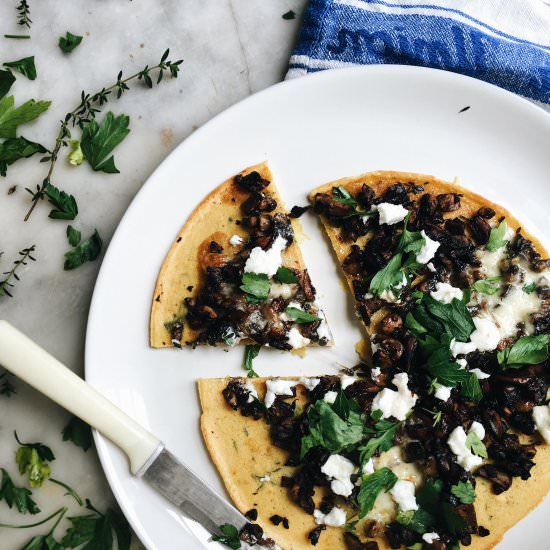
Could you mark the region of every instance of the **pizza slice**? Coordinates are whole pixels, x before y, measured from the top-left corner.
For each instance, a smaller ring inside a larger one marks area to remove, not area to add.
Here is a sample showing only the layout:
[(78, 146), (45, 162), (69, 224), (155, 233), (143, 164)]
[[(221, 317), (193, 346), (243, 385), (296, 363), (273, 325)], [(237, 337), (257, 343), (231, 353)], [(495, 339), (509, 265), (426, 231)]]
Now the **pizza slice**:
[(246, 169), (223, 183), (209, 194), (193, 212), (170, 248), (159, 273), (152, 303), (150, 322), (150, 345), (156, 348), (176, 346), (255, 344), (265, 345), (284, 350), (300, 349), (308, 345), (328, 345), (332, 339), (324, 314), (316, 302), (316, 293), (303, 260), (295, 235), (296, 221), (287, 214), (267, 164), (263, 163)]

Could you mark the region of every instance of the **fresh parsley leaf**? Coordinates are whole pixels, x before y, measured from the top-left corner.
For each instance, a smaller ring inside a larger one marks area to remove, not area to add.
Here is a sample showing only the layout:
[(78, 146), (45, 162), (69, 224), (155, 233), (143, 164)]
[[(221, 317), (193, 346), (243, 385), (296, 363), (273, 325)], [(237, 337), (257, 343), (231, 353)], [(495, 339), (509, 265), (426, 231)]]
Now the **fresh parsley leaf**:
[(475, 499), (475, 489), (470, 481), (465, 482), (461, 481), (451, 487), (451, 493), (459, 499), (462, 504), (472, 504)]
[(353, 411), (349, 412), (347, 419), (342, 419), (329, 403), (323, 400), (319, 400), (307, 410), (309, 431), (302, 439), (300, 455), (302, 459), (310, 449), (317, 446), (321, 446), (334, 453), (337, 453), (356, 444), (363, 438), (364, 426), (360, 414)]
[(427, 329), (423, 325), (417, 321), (411, 312), (408, 312), (405, 318), (405, 326), (410, 330), (416, 335), (421, 335), (427, 333)]
[(367, 428), (366, 431), (371, 436), (366, 443), (361, 445), (358, 449), (360, 452), (360, 462), (362, 466), (377, 452), (384, 452), (388, 450), (392, 447), (396, 431), (401, 424), (401, 422), (391, 422), (387, 420), (382, 420), (378, 419), (373, 428)]
[(50, 447), (39, 442), (27, 443), (21, 442), (16, 431), (15, 430), (14, 435), (17, 442), (20, 446), (25, 447), (31, 448), (36, 450), (40, 459), (41, 460), (50, 462), (56, 459)]
[(0, 176), (6, 176), (8, 166), (21, 159), (28, 158), (37, 153), (44, 153), (48, 151), (40, 144), (30, 141), (23, 137), (5, 139), (0, 145)]
[(468, 377), (461, 381), (461, 394), (468, 399), (472, 400), (477, 404), (482, 399), (483, 395), (480, 384), (479, 379), (473, 373), (469, 373)]
[[(425, 306), (428, 313), (442, 324), (445, 332), (458, 341), (467, 342), (475, 327), (470, 314), (466, 306), (462, 301), (455, 298), (448, 304), (443, 303), (435, 299), (428, 294), (424, 294), (422, 304)], [(413, 312), (416, 314), (418, 308)]]
[(93, 441), (91, 429), (89, 425), (76, 416), (72, 416), (62, 432), (62, 437), (63, 441), (72, 441), (76, 446), (80, 447), (86, 452), (92, 445)]
[(278, 282), (286, 284), (290, 284), (297, 283), (297, 277), (291, 269), (282, 266), (278, 268), (276, 273), (275, 278)]
[(259, 274), (248, 272), (244, 272), (242, 278), (242, 284), (240, 288), (244, 293), (261, 301), (268, 298), (270, 286), (270, 282), (266, 274)]
[(386, 290), (393, 288), (403, 281), (403, 274), (401, 271), (401, 266), (403, 254), (399, 252), (394, 255), (385, 266), (374, 275), (370, 282), (369, 291), (375, 295), (379, 295)]
[(309, 313), (301, 309), (293, 307), (287, 307), (284, 312), (295, 322), (299, 324), (304, 324), (322, 320), (321, 318), (315, 315)]
[(81, 232), (77, 230), (70, 225), (68, 225), (67, 228), (66, 232), (68, 241), (71, 246), (76, 247), (81, 241)]
[(497, 352), (497, 358), (499, 363), (503, 369), (511, 368), (515, 369), (520, 368), (524, 365), (538, 364), (544, 361), (548, 356), (548, 342), (549, 336), (544, 334), (533, 336), (525, 336), (518, 339), (511, 348), (507, 348)]
[(18, 107), (14, 108), (14, 96), (7, 96), (0, 99), (0, 138), (15, 138), (18, 126), (29, 122), (35, 119), (48, 109), (51, 103), (50, 101), (36, 101), (33, 99), (29, 100)]
[(492, 295), (499, 291), (500, 287), (498, 283), (502, 281), (502, 276), (497, 276), (484, 279), (481, 279), (475, 282), (471, 285), (471, 289), (479, 293), (483, 294)]
[(54, 538), (52, 534), (46, 535), (41, 535), (33, 537), (21, 550), (65, 550), (65, 547), (58, 543)]
[(225, 545), (234, 550), (239, 550), (241, 547), (241, 542), (239, 537), (239, 533), (238, 529), (234, 526), (226, 523), (220, 526), (220, 530), (223, 535), (213, 535), (211, 540), (219, 542)]
[(72, 549), (85, 545), (84, 548), (91, 549), (112, 550), (114, 547), (114, 538), (116, 538), (117, 544), (119, 550), (129, 550), (131, 541), (131, 533), (130, 528), (126, 520), (122, 514), (109, 508), (105, 514), (98, 512), (87, 500), (87, 506), (93, 513), (81, 516), (71, 517), (68, 518), (72, 525), (67, 531), (61, 542), (62, 547)]
[(29, 474), (28, 475), (29, 486), (34, 488), (41, 487), (43, 483), (50, 475), (50, 468), (45, 460), (41, 459), (37, 449), (33, 447), (24, 446), (19, 448), (16, 454), (16, 461), (21, 475)]
[(465, 444), (466, 448), (470, 449), (472, 453), (473, 453), (483, 458), (488, 458), (486, 447), (475, 432), (470, 431), (467, 436)]
[(350, 412), (360, 413), (360, 407), (356, 401), (347, 397), (344, 391), (341, 387), (338, 391), (337, 396), (332, 406), (334, 412), (344, 420), (348, 420)]
[(403, 251), (401, 252), (412, 253), (415, 257), (420, 251), (420, 250), (425, 243), (425, 239), (420, 232), (409, 231), (407, 226), (409, 221), (410, 213), (405, 216), (403, 231), (399, 242), (397, 247), (397, 251)]
[(245, 351), (243, 363), (243, 367), (247, 372), (247, 377), (258, 377), (258, 374), (254, 371), (253, 366), (253, 361), (258, 355), (262, 346), (256, 344), (245, 346)]
[(0, 70), (0, 99), (2, 99), (8, 92), (15, 81), (16, 80), (11, 71), (7, 70)]
[(356, 207), (358, 203), (346, 189), (342, 186), (332, 187), (332, 197), (335, 201), (345, 205)]
[(40, 513), (40, 509), (31, 497), (32, 492), (26, 488), (15, 486), (11, 478), (6, 470), (1, 468), (2, 478), (0, 486), (0, 500), (4, 500), (10, 509), (11, 509), (14, 504), (19, 512), (23, 514), (27, 513), (34, 514)]
[(55, 207), (49, 212), (49, 217), (53, 219), (74, 220), (78, 213), (78, 208), (75, 197), (60, 190), (50, 183), (48, 183), (45, 190), (48, 201)]
[(371, 511), (378, 496), (382, 491), (387, 492), (393, 487), (399, 478), (387, 467), (383, 467), (371, 474), (363, 477), (357, 498), (357, 502), (359, 507), (358, 517), (362, 518)]
[(96, 260), (100, 254), (102, 249), (102, 241), (97, 230), (97, 228), (92, 235), (87, 239), (81, 242), (78, 246), (67, 252), (65, 254), (64, 270), (71, 270), (76, 268), (87, 262), (90, 262)]
[(495, 251), (500, 248), (506, 245), (508, 241), (505, 237), (508, 227), (504, 219), (497, 227), (493, 227), (490, 232), (489, 239), (486, 245), (486, 249), (491, 252)]
[(412, 510), (405, 512), (399, 512), (396, 518), (397, 522), (422, 535), (428, 531), (430, 527), (434, 525), (434, 517), (424, 509), (420, 508), (417, 510)]
[(72, 52), (81, 42), (83, 38), (82, 36), (75, 35), (67, 31), (65, 37), (60, 37), (58, 43), (59, 47), (63, 52), (67, 54)]
[(84, 155), (81, 148), (81, 144), (79, 140), (69, 140), (68, 143), (71, 148), (71, 152), (67, 155), (68, 162), (73, 166), (78, 166), (82, 163), (84, 159)]
[(102, 171), (106, 173), (120, 173), (115, 165), (114, 158), (111, 154), (115, 147), (121, 143), (129, 133), (129, 124), (130, 120), (128, 116), (124, 115), (115, 116), (112, 112), (108, 112), (100, 125), (95, 118), (84, 124), (81, 139), (81, 146), (84, 156), (95, 171)]
[(15, 70), (27, 77), (30, 80), (35, 80), (37, 76), (34, 60), (34, 56), (30, 56), (16, 61), (11, 62), (7, 62), (3, 64), (4, 66)]
[(537, 287), (537, 283), (533, 282), (523, 285), (522, 289), (526, 294), (530, 294), (534, 292), (535, 291)]
[(296, 14), (293, 10), (289, 10), (282, 15), (282, 18), (286, 20), (292, 20), (296, 18)]

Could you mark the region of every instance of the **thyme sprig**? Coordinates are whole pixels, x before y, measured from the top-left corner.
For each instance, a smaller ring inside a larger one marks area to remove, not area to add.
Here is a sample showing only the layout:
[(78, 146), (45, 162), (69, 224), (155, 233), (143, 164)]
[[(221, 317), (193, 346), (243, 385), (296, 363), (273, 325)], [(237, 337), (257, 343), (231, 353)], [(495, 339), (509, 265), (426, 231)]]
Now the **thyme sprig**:
[(20, 26), (24, 26), (30, 28), (32, 21), (30, 18), (30, 6), (26, 0), (21, 0), (19, 4), (17, 5), (16, 9), (18, 14), (17, 18), (17, 22)]
[(154, 80), (157, 85), (162, 81), (165, 72), (169, 72), (172, 78), (177, 78), (183, 60), (172, 61), (168, 59), (170, 49), (167, 49), (157, 64), (151, 67), (147, 65), (140, 71), (123, 79), (123, 71), (119, 71), (115, 83), (92, 94), (82, 91), (79, 105), (73, 110), (65, 115), (64, 119), (60, 123), (60, 128), (51, 154), (41, 159), (41, 162), (49, 162), (49, 168), (46, 176), (41, 185), (37, 185), (36, 190), (26, 189), (32, 196), (32, 203), (23, 221), (28, 221), (37, 203), (45, 197), (45, 192), (51, 180), (55, 165), (61, 148), (68, 146), (68, 141), (71, 137), (70, 127), (78, 127), (82, 129), (84, 125), (94, 119), (108, 101), (112, 93), (116, 94), (116, 99), (120, 99), (125, 92), (130, 89), (128, 85), (129, 81), (138, 80), (143, 81), (146, 87), (152, 88)]
[(6, 295), (9, 297), (13, 297), (10, 290), (16, 285), (12, 281), (19, 281), (20, 278), (17, 272), (20, 267), (27, 265), (28, 261), (36, 261), (36, 258), (32, 255), (36, 249), (35, 245), (23, 249), (18, 252), (18, 258), (13, 263), (12, 270), (4, 272), (5, 278), (0, 281), (0, 297)]
[(11, 397), (11, 395), (16, 393), (16, 389), (11, 382), (10, 378), (12, 377), (12, 374), (7, 371), (5, 371), (0, 374), (0, 395), (7, 397)]

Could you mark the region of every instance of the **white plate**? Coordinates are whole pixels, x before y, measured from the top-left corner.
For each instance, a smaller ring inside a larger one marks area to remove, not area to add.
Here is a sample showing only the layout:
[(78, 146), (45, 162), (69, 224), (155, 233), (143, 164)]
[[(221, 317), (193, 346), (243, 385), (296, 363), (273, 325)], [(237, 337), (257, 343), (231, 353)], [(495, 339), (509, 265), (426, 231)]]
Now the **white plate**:
[[(430, 173), (449, 180), (460, 174), (463, 184), (510, 209), (538, 236), (548, 234), (548, 206), (550, 202), (550, 116), (528, 102), (489, 84), (447, 72), (400, 66), (373, 66), (329, 71), (277, 85), (242, 102), (218, 116), (180, 145), (158, 168), (133, 201), (110, 244), (98, 278), (90, 312), (86, 345), (86, 378), (104, 394), (167, 443), (170, 449), (214, 486), (223, 490), (203, 445), (198, 429), (199, 407), (194, 383), (197, 378), (241, 374), (242, 349), (150, 350), (147, 343), (149, 309), (156, 276), (167, 249), (193, 207), (217, 184), (247, 166), (267, 159), (287, 206), (305, 203), (308, 190), (329, 180), (378, 169), (386, 169)], [(99, 435), (95, 440), (106, 475), (123, 510), (141, 540), (151, 550), (200, 548), (206, 539), (203, 529), (188, 521), (143, 482), (130, 476), (125, 457)], [(353, 345), (361, 336), (350, 314), (350, 302), (338, 280), (337, 269), (314, 218), (306, 215), (301, 219), (309, 239), (301, 247), (336, 337), (335, 357), (353, 358)], [(304, 359), (272, 350), (262, 351), (256, 363), (260, 374), (315, 373), (334, 368), (329, 350), (310, 350)], [(505, 536), (499, 550), (548, 547), (550, 503), (549, 499)]]

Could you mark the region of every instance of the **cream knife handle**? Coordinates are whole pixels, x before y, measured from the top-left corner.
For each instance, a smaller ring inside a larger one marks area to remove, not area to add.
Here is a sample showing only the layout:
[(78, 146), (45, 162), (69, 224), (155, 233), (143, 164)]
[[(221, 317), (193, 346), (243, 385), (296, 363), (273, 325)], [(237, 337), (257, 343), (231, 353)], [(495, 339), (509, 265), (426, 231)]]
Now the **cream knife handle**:
[(125, 452), (129, 459), (131, 472), (137, 476), (144, 472), (164, 447), (159, 440), (48, 353), (6, 321), (0, 320), (0, 365), (96, 429)]

